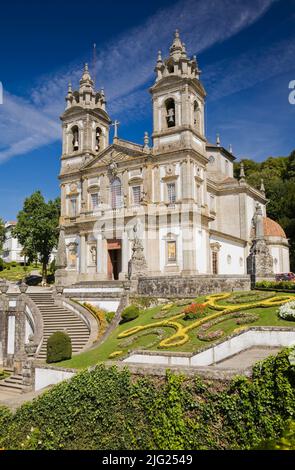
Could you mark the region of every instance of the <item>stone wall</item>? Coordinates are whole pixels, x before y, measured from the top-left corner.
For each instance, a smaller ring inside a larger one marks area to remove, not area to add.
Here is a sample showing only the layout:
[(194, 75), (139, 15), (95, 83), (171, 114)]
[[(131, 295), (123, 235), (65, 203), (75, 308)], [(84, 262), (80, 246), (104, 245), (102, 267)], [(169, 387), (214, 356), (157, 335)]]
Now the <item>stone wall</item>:
[(237, 276), (217, 275), (199, 275), (197, 276), (187, 276), (189, 277), (180, 276), (150, 277), (140, 278), (138, 284), (138, 294), (156, 297), (163, 297), (168, 298), (179, 297), (183, 298), (222, 292), (229, 292), (235, 290), (250, 290), (250, 276), (246, 275)]

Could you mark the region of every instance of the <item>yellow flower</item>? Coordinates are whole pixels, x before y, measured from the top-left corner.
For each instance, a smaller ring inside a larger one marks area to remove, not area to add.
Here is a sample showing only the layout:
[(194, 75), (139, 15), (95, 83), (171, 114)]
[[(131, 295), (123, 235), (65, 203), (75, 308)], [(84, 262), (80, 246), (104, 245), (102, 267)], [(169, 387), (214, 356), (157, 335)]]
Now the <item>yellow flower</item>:
[(109, 355), (109, 358), (113, 358), (118, 356), (122, 354), (124, 352), (122, 351), (115, 351)]

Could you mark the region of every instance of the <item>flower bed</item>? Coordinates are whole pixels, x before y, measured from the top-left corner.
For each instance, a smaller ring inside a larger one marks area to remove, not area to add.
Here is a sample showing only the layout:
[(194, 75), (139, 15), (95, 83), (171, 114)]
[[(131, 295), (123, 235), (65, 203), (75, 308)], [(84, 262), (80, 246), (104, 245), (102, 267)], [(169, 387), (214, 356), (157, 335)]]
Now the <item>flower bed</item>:
[[(136, 334), (141, 331), (159, 327), (171, 327), (177, 331), (167, 338), (162, 339), (157, 347), (163, 349), (180, 346), (189, 341), (189, 332), (211, 321), (224, 317), (229, 318), (231, 314), (239, 312), (243, 310), (247, 310), (255, 308), (267, 308), (282, 305), (295, 299), (295, 296), (287, 295), (275, 295), (270, 298), (262, 299), (255, 302), (249, 302), (236, 305), (224, 305), (217, 303), (232, 296), (232, 293), (220, 293), (207, 296), (202, 305), (216, 312), (197, 319), (187, 326), (185, 326), (177, 320), (183, 319), (186, 314), (187, 309), (185, 309), (180, 313), (164, 320), (150, 323), (146, 325), (140, 325), (126, 330), (118, 335), (118, 339), (128, 337)], [(160, 309), (164, 312), (173, 308), (174, 304), (169, 304)], [(250, 317), (244, 317), (244, 321), (241, 320), (240, 324), (249, 323)], [(189, 306), (190, 309), (195, 307)]]
[(283, 305), (279, 308), (279, 315), (282, 319), (291, 321), (295, 321), (295, 301), (291, 302), (289, 302)]

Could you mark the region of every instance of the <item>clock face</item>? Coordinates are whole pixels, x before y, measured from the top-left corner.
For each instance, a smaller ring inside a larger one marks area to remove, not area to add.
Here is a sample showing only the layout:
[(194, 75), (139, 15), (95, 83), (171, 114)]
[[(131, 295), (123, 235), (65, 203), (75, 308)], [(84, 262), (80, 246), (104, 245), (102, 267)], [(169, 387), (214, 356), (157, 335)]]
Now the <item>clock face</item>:
[(209, 163), (212, 164), (215, 162), (215, 158), (212, 154), (209, 158)]

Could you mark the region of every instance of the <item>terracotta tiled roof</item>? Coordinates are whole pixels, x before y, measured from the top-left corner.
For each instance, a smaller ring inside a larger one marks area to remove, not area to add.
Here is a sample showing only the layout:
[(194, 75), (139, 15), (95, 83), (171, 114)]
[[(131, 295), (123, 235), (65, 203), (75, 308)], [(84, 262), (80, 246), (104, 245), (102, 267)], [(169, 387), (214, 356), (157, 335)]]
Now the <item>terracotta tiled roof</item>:
[(282, 227), (276, 222), (268, 217), (265, 217), (263, 221), (264, 223), (264, 234), (265, 236), (269, 236), (278, 237), (287, 238), (285, 233)]

